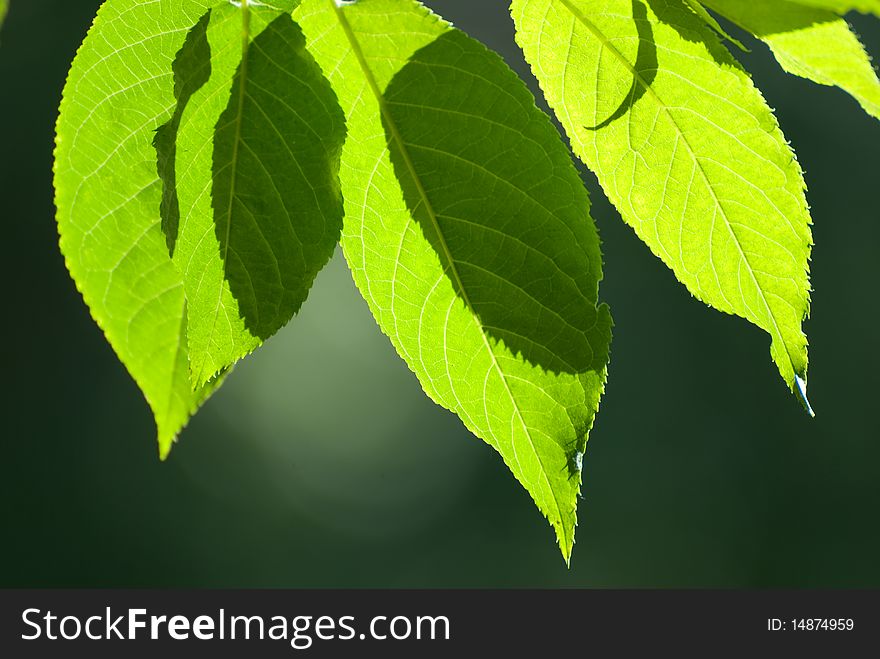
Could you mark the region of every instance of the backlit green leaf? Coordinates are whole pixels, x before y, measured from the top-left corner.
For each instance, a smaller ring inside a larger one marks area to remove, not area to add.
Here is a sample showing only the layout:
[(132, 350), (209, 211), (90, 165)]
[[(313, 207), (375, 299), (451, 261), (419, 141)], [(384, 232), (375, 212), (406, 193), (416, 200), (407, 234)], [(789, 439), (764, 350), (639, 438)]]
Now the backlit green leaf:
[(611, 325), (608, 307), (598, 304), (601, 257), (587, 194), (558, 135), (523, 84), (500, 58), (410, 0), (364, 0), (340, 7), (332, 0), (305, 0), (295, 15), (305, 31), (310, 48), (333, 84), (347, 115), (348, 137), (343, 153), (341, 176), (346, 208), (342, 244), (357, 283), (379, 323), (433, 400), (458, 414), (468, 428), (496, 449), (553, 525), (566, 560), (572, 549), (583, 452), (605, 381)]
[(771, 354), (787, 384), (805, 396), (808, 345), (800, 326), (809, 309), (808, 259), (812, 242), (802, 172), (762, 96), (715, 35), (681, 0), (512, 0), (518, 40), (549, 101), (568, 134), (575, 152), (597, 175), (602, 186), (623, 217), (696, 297), (723, 311), (741, 316), (767, 331), (772, 339)]
[[(210, 71), (203, 85), (183, 91), (177, 114), (166, 130), (175, 149), (161, 149), (166, 164), (175, 159), (165, 206), (165, 225), (174, 261), (183, 276), (188, 304), (189, 359), (193, 384), (198, 385), (253, 350), (285, 324), (301, 306), (318, 271), (327, 263), (340, 236), (343, 210), (338, 178), (339, 159), (345, 133), (343, 113), (327, 80), (305, 48), (302, 33), (289, 14), (255, 3), (235, 6), (227, 2), (213, 8), (206, 29), (205, 46), (210, 52)], [(201, 70), (195, 62), (181, 76), (191, 79)]]
[(767, 43), (782, 67), (789, 72), (824, 85), (838, 86), (854, 96), (868, 113), (880, 119), (880, 81), (864, 48), (846, 21), (833, 12), (815, 9), (784, 0), (763, 0), (759, 2), (743, 2), (739, 0), (702, 0), (705, 5)]
[(193, 390), (188, 377), (185, 304), (183, 285), (168, 252), (159, 217), (162, 192), (153, 143), (155, 131), (172, 117), (175, 105), (172, 64), (188, 33), (212, 2), (208, 0), (162, 0), (146, 3), (139, 0), (107, 0), (74, 60), (64, 91), (57, 127), (55, 170), (56, 205), (61, 246), (67, 265), (95, 320), (144, 393), (157, 421), (160, 453), (166, 455), (174, 438), (201, 402), (210, 394), (213, 384)]

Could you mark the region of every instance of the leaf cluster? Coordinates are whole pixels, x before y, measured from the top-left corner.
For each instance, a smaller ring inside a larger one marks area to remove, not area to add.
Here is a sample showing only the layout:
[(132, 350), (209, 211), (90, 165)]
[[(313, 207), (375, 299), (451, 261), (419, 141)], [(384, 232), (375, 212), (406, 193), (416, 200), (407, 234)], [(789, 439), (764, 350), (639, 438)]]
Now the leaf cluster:
[(497, 55), (414, 0), (106, 0), (71, 67), (58, 118), (55, 161), (57, 219), (65, 261), (96, 322), (141, 389), (154, 414), (163, 459), (189, 418), (244, 358), (297, 315), (319, 273), (340, 243), (357, 285), (381, 328), (430, 396), (497, 451), (552, 525), (566, 561), (572, 550), (584, 452), (606, 383), (612, 328), (611, 313), (599, 296), (603, 260), (589, 199), (570, 152), (592, 170), (622, 218), (697, 299), (764, 329), (780, 376), (807, 408), (807, 340), (801, 327), (810, 307), (809, 263), (812, 241), (804, 175), (769, 106), (735, 55), (744, 41), (765, 43), (786, 72), (846, 90), (871, 115), (880, 119), (880, 83), (870, 59), (842, 15), (851, 9), (880, 15), (878, 0), (510, 0), (516, 38), (565, 134), (565, 141), (524, 84)]

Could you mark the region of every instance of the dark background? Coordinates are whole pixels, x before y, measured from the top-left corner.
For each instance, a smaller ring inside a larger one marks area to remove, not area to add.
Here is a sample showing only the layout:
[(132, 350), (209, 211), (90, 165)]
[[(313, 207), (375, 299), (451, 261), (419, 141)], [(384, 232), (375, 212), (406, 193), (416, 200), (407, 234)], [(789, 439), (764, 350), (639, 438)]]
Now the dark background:
[[(1, 480), (0, 586), (331, 586), (880, 587), (880, 434), (877, 421), (880, 215), (877, 208), (880, 125), (843, 92), (784, 75), (760, 43), (742, 57), (777, 114), (807, 173), (816, 245), (812, 260), (813, 318), (805, 325), (811, 340), (810, 395), (818, 416), (812, 421), (785, 388), (769, 358), (769, 337), (742, 320), (722, 315), (693, 300), (607, 204), (591, 175), (585, 173), (604, 243), (606, 278), (601, 289), (616, 318), (609, 386), (587, 451), (578, 536), (570, 571), (561, 560), (550, 528), (492, 450), (466, 432), (454, 416), (431, 403), (375, 325), (338, 257), (322, 275), (298, 318), (236, 371), (191, 424), (166, 464), (158, 462), (152, 420), (145, 401), (91, 320), (65, 269), (57, 245), (51, 182), (53, 126), (66, 69), (96, 10), (98, 0), (14, 0), (0, 39), (0, 211), (3, 223), (3, 447)], [(519, 72), (529, 77), (514, 47), (512, 23), (502, 1), (435, 0), (427, 3), (504, 55)], [(880, 56), (880, 22), (857, 15), (850, 17), (872, 52)]]

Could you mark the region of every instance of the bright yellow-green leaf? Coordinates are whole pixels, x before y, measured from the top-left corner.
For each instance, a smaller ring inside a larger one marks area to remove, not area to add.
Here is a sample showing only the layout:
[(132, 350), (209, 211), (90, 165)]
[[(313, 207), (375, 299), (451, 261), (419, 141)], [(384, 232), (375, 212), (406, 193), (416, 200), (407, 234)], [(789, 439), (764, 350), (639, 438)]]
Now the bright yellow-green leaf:
[[(342, 223), (337, 168), (345, 121), (328, 84), (303, 48), (304, 40), (289, 15), (299, 0), (273, 0), (254, 9), (222, 0), (108, 0), (102, 7), (71, 68), (58, 119), (55, 179), (61, 246), (69, 268), (96, 321), (144, 393), (157, 421), (160, 455), (165, 456), (177, 434), (238, 355), (221, 351), (230, 334), (205, 330), (215, 320), (247, 323), (245, 329), (262, 338), (285, 322), (302, 301), (318, 268), (330, 257)], [(236, 294), (240, 307), (222, 306), (221, 287)], [(217, 244), (223, 244), (232, 265), (215, 278), (223, 256)], [(200, 360), (194, 387), (190, 380), (190, 361)], [(192, 190), (205, 205), (193, 211)], [(252, 17), (253, 33), (241, 38)], [(242, 175), (235, 163), (248, 163)], [(272, 247), (260, 249), (268, 238)]]
[(600, 183), (623, 217), (696, 297), (720, 310), (746, 318), (771, 334), (771, 354), (787, 385), (804, 393), (807, 367), (807, 342), (800, 326), (809, 309), (808, 259), (812, 242), (802, 172), (762, 96), (716, 36), (685, 4), (675, 0), (512, 0), (518, 40), (548, 100), (568, 133), (575, 153), (597, 174)]
[(175, 437), (201, 402), (211, 393), (212, 384), (193, 391), (188, 377), (185, 298), (182, 282), (171, 260), (161, 226), (160, 211), (162, 192), (153, 143), (155, 131), (172, 116), (176, 104), (172, 63), (193, 26), (212, 0), (163, 0), (147, 3), (137, 0), (108, 0), (102, 7), (72, 65), (64, 91), (57, 127), (55, 162), (56, 205), (61, 247), (68, 267), (94, 318), (143, 392), (155, 415), (161, 455), (166, 455)]

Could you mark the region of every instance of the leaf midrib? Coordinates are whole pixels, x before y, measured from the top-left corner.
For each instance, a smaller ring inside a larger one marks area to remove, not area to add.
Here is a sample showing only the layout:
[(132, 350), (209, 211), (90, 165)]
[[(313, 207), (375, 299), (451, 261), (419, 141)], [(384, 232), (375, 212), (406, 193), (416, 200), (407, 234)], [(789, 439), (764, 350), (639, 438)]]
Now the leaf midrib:
[(655, 101), (671, 122), (694, 162), (712, 196), (712, 199), (720, 213), (742, 260), (754, 284), (762, 302), (772, 322), (776, 337), (783, 346), (795, 376), (800, 375), (792, 357), (787, 343), (784, 339), (775, 315), (772, 310), (750, 262), (728, 217), (700, 160), (696, 155), (684, 131), (679, 125), (670, 109), (640, 73), (592, 21), (584, 15), (582, 11), (573, 5), (570, 0), (558, 0), (579, 22), (595, 36), (606, 49), (628, 69), (635, 79)]
[[(366, 81), (377, 101), (380, 111), (403, 158), (408, 171), (416, 186), (440, 243), (448, 268), (465, 303), (469, 309), (473, 309), (438, 221), (435, 212), (408, 152), (406, 145), (388, 108), (383, 93), (379, 87), (356, 35), (336, 0), (329, 0), (362, 71)], [(541, 472), (553, 497), (559, 522), (567, 545), (570, 539), (558, 496), (550, 481), (542, 458), (535, 445), (530, 431), (523, 418), (516, 400), (485, 334), (484, 328), (473, 311), (470, 315), (478, 328), (478, 332), (491, 359), (493, 367), (499, 375), (501, 380), (531, 447), (541, 466)], [(488, 429), (491, 433), (491, 424)]]

